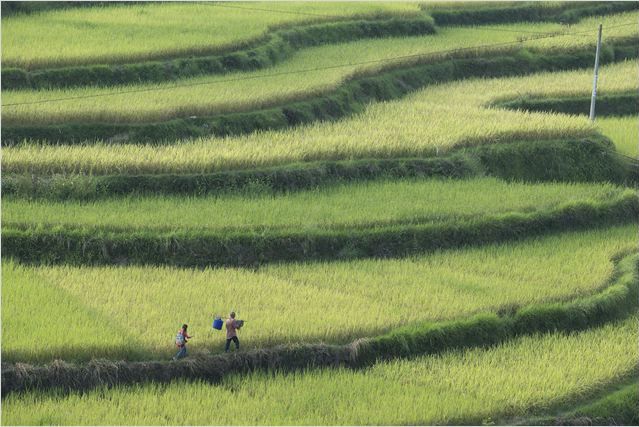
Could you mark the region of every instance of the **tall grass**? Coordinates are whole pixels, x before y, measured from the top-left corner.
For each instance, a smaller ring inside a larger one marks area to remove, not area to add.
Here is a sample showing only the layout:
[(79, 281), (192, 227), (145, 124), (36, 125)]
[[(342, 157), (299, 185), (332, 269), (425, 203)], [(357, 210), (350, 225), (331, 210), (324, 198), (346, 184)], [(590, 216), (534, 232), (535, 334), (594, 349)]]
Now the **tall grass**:
[(219, 385), (177, 382), (167, 386), (151, 385), (97, 391), (66, 396), (36, 392), (12, 395), (4, 400), (3, 422), (9, 424), (99, 424), (107, 420), (115, 424), (153, 425), (282, 424), (346, 425), (387, 424), (476, 424), (496, 422), (505, 417), (526, 416), (559, 404), (568, 404), (588, 396), (599, 389), (636, 373), (639, 360), (637, 324), (638, 318), (634, 316), (626, 321), (575, 334), (550, 334), (525, 337), (488, 349), (477, 349), (431, 357), (381, 363), (362, 371), (340, 370), (318, 370), (285, 375), (260, 373), (229, 378)]
[(58, 10), (25, 16), (14, 16), (2, 20), (2, 62), (5, 67), (17, 66), (30, 69), (82, 64), (105, 63), (120, 63), (135, 60), (155, 59), (183, 55), (210, 53), (242, 47), (264, 38), (272, 28), (314, 22), (323, 22), (355, 17), (377, 16), (381, 14), (405, 15), (416, 15), (420, 12), (418, 3), (374, 2), (303, 3), (287, 2), (256, 5), (241, 3), (229, 3), (221, 7), (213, 4), (191, 3), (154, 3), (119, 6), (113, 5), (79, 9)]
[[(407, 259), (273, 265), (257, 271), (230, 268), (190, 270), (162, 267), (29, 267), (6, 262), (3, 266), (2, 352), (4, 360), (47, 360), (55, 357), (84, 360), (98, 356), (137, 358), (168, 357), (173, 350), (174, 329), (186, 322), (196, 337), (192, 342), (193, 353), (221, 352), (224, 336), (210, 328), (214, 313), (224, 314), (232, 309), (239, 310), (239, 317), (249, 321), (240, 334), (244, 347), (253, 348), (291, 342), (347, 342), (358, 337), (373, 335), (419, 321), (455, 319), (479, 312), (510, 310), (514, 307), (552, 300), (564, 300), (591, 293), (605, 285), (613, 271), (612, 256), (634, 247), (636, 226), (628, 226), (585, 232), (563, 234), (520, 242), (469, 249), (449, 250)], [(75, 309), (60, 309), (72, 305)]]
[(629, 116), (627, 117), (596, 117), (596, 124), (600, 131), (614, 142), (618, 152), (634, 158), (639, 158), (639, 124), (637, 117)]
[[(158, 84), (125, 85), (119, 89), (90, 87), (41, 91), (23, 90), (3, 92), (3, 104), (8, 104), (93, 95), (98, 97), (37, 104), (4, 107), (2, 111), (2, 120), (7, 125), (18, 125), (75, 122), (112, 122), (116, 123), (157, 121), (176, 117), (207, 116), (228, 112), (251, 110), (288, 101), (306, 98), (333, 89), (354, 74), (372, 73), (389, 66), (388, 62), (346, 66), (341, 65), (405, 56), (411, 56), (446, 50), (496, 43), (515, 41), (522, 37), (532, 37), (527, 33), (518, 34), (517, 31), (561, 32), (565, 29), (558, 24), (515, 24), (495, 27), (497, 32), (485, 27), (444, 29), (436, 36), (426, 36), (369, 40), (304, 49), (289, 60), (272, 68), (251, 72), (241, 72), (217, 76), (206, 76)], [(542, 49), (550, 51), (562, 48), (579, 47), (593, 43), (594, 38), (570, 35), (555, 38), (534, 40), (522, 43), (521, 47)], [(607, 16), (603, 19), (605, 24), (611, 26), (638, 18), (639, 12)], [(605, 33), (607, 38), (637, 34), (637, 29), (632, 26), (612, 28)], [(590, 19), (581, 22), (568, 31), (596, 30), (597, 21)], [(146, 92), (104, 96), (113, 92), (131, 90), (152, 90)], [(291, 71), (308, 70), (298, 75), (290, 75)], [(314, 70), (332, 66), (336, 68)], [(394, 61), (400, 64), (407, 60)]]
[(537, 184), (510, 183), (489, 177), (471, 180), (388, 181), (349, 185), (278, 195), (225, 195), (217, 197), (163, 197), (159, 196), (118, 198), (85, 203), (69, 201), (61, 202), (3, 198), (3, 224), (60, 225), (133, 229), (177, 230), (186, 228), (216, 230), (252, 230), (285, 229), (310, 231), (316, 229), (374, 226), (397, 224), (432, 224), (475, 219), (483, 216), (517, 211), (522, 212), (545, 211), (573, 201), (593, 200), (602, 201), (619, 196), (625, 191), (611, 184)]
[[(532, 140), (589, 136), (597, 129), (586, 117), (504, 110), (487, 106), (497, 100), (533, 96), (537, 97), (585, 94), (591, 90), (592, 70), (555, 73), (542, 73), (525, 77), (493, 79), (474, 79), (428, 87), (401, 100), (374, 104), (358, 115), (338, 122), (324, 122), (281, 131), (260, 132), (238, 137), (210, 137), (166, 146), (134, 145), (50, 146), (27, 144), (17, 147), (8, 147), (3, 150), (2, 166), (5, 173), (80, 173), (103, 174), (183, 172), (206, 172), (277, 165), (303, 161), (366, 158), (389, 158), (434, 155), (463, 145), (489, 143), (525, 139)], [(632, 61), (601, 67), (599, 93), (633, 90), (638, 87), (635, 77), (636, 65)]]

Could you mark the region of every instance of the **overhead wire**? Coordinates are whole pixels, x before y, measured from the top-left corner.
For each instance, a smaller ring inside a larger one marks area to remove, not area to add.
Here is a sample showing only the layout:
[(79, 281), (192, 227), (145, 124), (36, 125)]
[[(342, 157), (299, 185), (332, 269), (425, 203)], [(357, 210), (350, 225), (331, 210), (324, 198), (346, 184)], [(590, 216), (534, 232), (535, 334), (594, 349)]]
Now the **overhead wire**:
[(291, 14), (307, 16), (321, 17), (334, 18), (344, 18), (347, 16), (341, 15), (333, 15), (313, 13), (307, 12), (279, 10), (274, 9), (270, 9), (251, 7), (238, 6), (234, 5), (224, 4), (220, 2), (205, 2), (203, 3), (197, 3), (202, 5), (219, 7), (226, 8), (245, 10), (252, 11), (271, 12), (276, 13)]
[[(630, 165), (639, 168), (639, 157), (633, 157), (619, 152), (614, 149), (606, 148), (604, 148), (604, 153), (609, 154), (617, 156), (618, 158), (631, 161)], [(594, 142), (586, 139), (582, 141), (582, 143), (597, 144)]]
[[(295, 11), (288, 11), (276, 9), (270, 9), (250, 7), (231, 5), (220, 2), (206, 2), (205, 5), (210, 6), (229, 8), (242, 10), (255, 11), (261, 11), (277, 13), (282, 13), (318, 17), (341, 18), (346, 18), (346, 15), (332, 15)], [(499, 28), (492, 26), (487, 26), (479, 25), (470, 28), (477, 29), (489, 29), (492, 31), (531, 34), (549, 34), (570, 35), (557, 32), (534, 31)], [(638, 23), (628, 23), (620, 25), (606, 27), (609, 28), (614, 28), (627, 25), (635, 25)], [(570, 24), (561, 24), (566, 25), (570, 26)], [(429, 16), (425, 14), (424, 16)]]
[[(210, 81), (178, 84), (159, 87), (155, 87), (87, 95), (82, 95), (58, 98), (54, 98), (31, 101), (1, 104), (2, 107), (11, 107), (83, 99), (95, 98), (121, 95), (135, 93), (155, 92), (185, 87), (201, 86), (267, 78), (286, 75), (301, 74), (311, 72), (379, 63), (389, 62), (426, 57), (430, 55), (434, 56), (495, 47), (501, 47), (521, 44), (526, 42), (558, 37), (566, 35), (590, 35), (593, 31), (577, 31), (579, 32), (561, 33), (542, 33), (539, 37), (534, 37), (512, 41), (480, 45), (436, 51), (424, 52), (417, 54), (405, 55), (386, 58), (327, 66), (287, 71), (277, 73), (263, 74), (252, 76), (245, 76), (234, 78)], [(635, 23), (624, 23), (606, 28), (615, 28), (630, 25), (638, 25)]]

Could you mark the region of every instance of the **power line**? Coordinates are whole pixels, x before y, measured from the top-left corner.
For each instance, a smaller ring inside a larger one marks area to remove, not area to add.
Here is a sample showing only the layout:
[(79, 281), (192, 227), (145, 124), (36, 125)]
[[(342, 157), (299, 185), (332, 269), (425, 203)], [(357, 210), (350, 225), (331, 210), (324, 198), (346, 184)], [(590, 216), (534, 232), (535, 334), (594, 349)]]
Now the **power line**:
[[(580, 34), (578, 33), (572, 33), (564, 31), (556, 31), (550, 32), (521, 30), (501, 28), (497, 27), (483, 26), (473, 27), (473, 29), (480, 30), (485, 28), (491, 31), (503, 32), (520, 33), (526, 34), (547, 35), (556, 35), (558, 36)], [(632, 25), (639, 25), (638, 23), (625, 23), (617, 25), (607, 26), (606, 29), (610, 29)]]
[[(220, 2), (217, 2), (212, 2), (199, 3), (203, 5), (236, 9), (243, 10), (268, 12), (290, 14), (319, 17), (340, 18), (349, 18), (349, 15), (331, 15), (315, 13), (285, 10), (260, 8), (231, 5)], [(529, 31), (527, 30), (514, 30), (498, 28), (487, 26), (476, 26), (472, 29), (480, 29), (487, 28), (496, 31), (521, 33), (540, 34), (555, 34), (558, 32)], [(415, 14), (416, 17), (423, 16), (431, 16), (426, 13), (422, 14)], [(629, 25), (634, 25), (637, 23), (629, 23), (620, 26)], [(614, 28), (618, 26), (610, 26), (609, 28)]]
[[(348, 15), (329, 15), (305, 12), (293, 11), (286, 11), (273, 9), (269, 9), (249, 7), (232, 6), (216, 2), (212, 2), (208, 3), (202, 3), (203, 5), (221, 7), (243, 10), (292, 14), (306, 16), (323, 17), (341, 19), (347, 19), (353, 17)], [(553, 34), (549, 32), (520, 30), (512, 30), (495, 28), (494, 31), (537, 34)], [(476, 30), (485, 29), (491, 29), (491, 26), (477, 26), (471, 28)], [(430, 15), (418, 13), (420, 14), (415, 14), (415, 17), (426, 17)], [(373, 18), (375, 15), (371, 15)]]
[[(469, 47), (427, 52), (380, 59), (328, 66), (288, 71), (277, 73), (265, 74), (254, 76), (246, 76), (235, 78), (193, 83), (180, 84), (163, 87), (155, 87), (143, 89), (136, 89), (98, 94), (73, 96), (69, 97), (48, 99), (33, 101), (2, 104), (1, 107), (11, 107), (83, 99), (104, 97), (135, 93), (153, 92), (174, 89), (184, 87), (191, 87), (233, 82), (251, 80), (287, 75), (300, 74), (304, 73), (378, 63), (391, 62), (409, 59), (415, 59), (431, 55), (441, 55), (451, 53), (455, 53), (472, 50), (521, 44), (525, 42), (558, 37), (566, 35), (589, 35), (593, 32), (589, 31), (585, 31), (568, 33), (552, 33), (526, 39), (514, 41), (480, 45), (473, 46)], [(625, 23), (606, 28), (614, 28), (631, 25), (638, 25), (635, 23)]]
[[(639, 158), (632, 157), (625, 154), (619, 152), (614, 149), (610, 148), (604, 148), (604, 152), (607, 154), (611, 154), (616, 156), (620, 158), (627, 159), (631, 161), (632, 161), (631, 166), (639, 167)], [(591, 144), (597, 144), (594, 142), (586, 139), (586, 140), (581, 141), (584, 143)]]
[(312, 13), (308, 12), (290, 11), (269, 9), (250, 7), (243, 7), (231, 5), (223, 4), (219, 2), (208, 2), (204, 3), (199, 3), (203, 5), (219, 7), (237, 9), (242, 10), (257, 11), (278, 13), (299, 15), (319, 17), (334, 18), (349, 18), (345, 15), (331, 15)]
[[(259, 11), (290, 14), (319, 17), (340, 18), (349, 18), (349, 15), (330, 15), (313, 13), (296, 11), (287, 11), (275, 9), (270, 9), (238, 6), (234, 5), (233, 6), (219, 2), (209, 2), (207, 3), (202, 3), (203, 5), (238, 9), (242, 10)], [(525, 30), (506, 29), (480, 25), (471, 28), (479, 30), (485, 28), (493, 31), (536, 34), (545, 35), (555, 34), (564, 35), (557, 32), (531, 31)], [(606, 28), (614, 28), (629, 25), (635, 25), (638, 23), (629, 23), (625, 24), (613, 26), (609, 26)], [(422, 16), (429, 16), (427, 13)], [(414, 16), (418, 17), (421, 15), (416, 15)]]

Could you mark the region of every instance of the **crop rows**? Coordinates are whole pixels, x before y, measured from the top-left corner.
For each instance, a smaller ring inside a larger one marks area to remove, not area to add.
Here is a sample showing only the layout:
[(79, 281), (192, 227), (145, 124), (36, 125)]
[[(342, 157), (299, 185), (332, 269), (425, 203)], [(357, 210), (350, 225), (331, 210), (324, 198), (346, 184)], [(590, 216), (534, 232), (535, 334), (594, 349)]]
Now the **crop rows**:
[[(263, 6), (261, 9), (282, 10), (282, 13), (251, 10), (251, 5), (229, 7), (201, 4), (188, 5), (174, 4), (154, 4), (101, 7), (50, 12), (42, 16), (22, 16), (3, 21), (3, 65), (37, 68), (111, 62), (119, 63), (135, 60), (151, 59), (193, 54), (213, 53), (245, 47), (265, 38), (270, 29), (312, 22), (333, 21), (340, 18), (371, 17), (382, 14), (401, 16), (416, 15), (419, 11), (417, 3), (343, 3), (317, 4), (292, 3)], [(118, 25), (119, 31), (113, 31), (113, 25)], [(100, 51), (95, 49), (96, 44), (100, 45)]]
[(542, 212), (563, 205), (586, 200), (599, 203), (630, 195), (632, 191), (608, 184), (527, 184), (503, 181), (492, 178), (479, 178), (472, 180), (418, 180), (380, 181), (284, 194), (229, 194), (216, 197), (168, 197), (156, 196), (115, 198), (92, 202), (62, 202), (5, 198), (3, 209), (3, 223), (5, 228), (13, 225), (50, 226), (62, 225), (83, 228), (101, 227), (125, 231), (146, 229), (167, 231), (179, 229), (258, 232), (270, 230), (304, 230), (377, 228), (392, 225), (440, 224), (478, 219), (486, 216), (517, 212)]

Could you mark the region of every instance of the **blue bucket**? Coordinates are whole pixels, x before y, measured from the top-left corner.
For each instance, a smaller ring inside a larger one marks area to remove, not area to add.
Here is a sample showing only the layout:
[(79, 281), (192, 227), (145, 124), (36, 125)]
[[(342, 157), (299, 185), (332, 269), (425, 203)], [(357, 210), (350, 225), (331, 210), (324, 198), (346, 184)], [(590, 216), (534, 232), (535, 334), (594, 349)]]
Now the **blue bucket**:
[(223, 322), (221, 318), (215, 318), (212, 326), (214, 329), (221, 330), (223, 325)]

